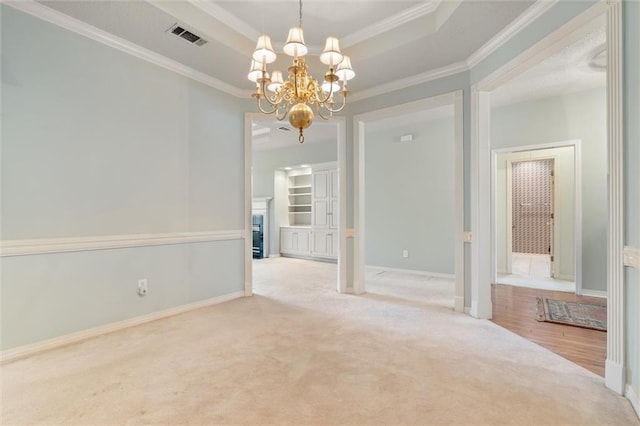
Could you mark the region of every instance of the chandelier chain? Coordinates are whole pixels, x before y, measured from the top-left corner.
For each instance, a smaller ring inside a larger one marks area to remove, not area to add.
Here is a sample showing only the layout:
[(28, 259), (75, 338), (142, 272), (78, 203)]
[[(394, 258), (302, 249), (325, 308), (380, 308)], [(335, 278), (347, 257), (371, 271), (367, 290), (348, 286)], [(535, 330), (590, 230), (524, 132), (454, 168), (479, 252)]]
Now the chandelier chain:
[(299, 0), (299, 25), (302, 29), (303, 18), (302, 17), (302, 0)]

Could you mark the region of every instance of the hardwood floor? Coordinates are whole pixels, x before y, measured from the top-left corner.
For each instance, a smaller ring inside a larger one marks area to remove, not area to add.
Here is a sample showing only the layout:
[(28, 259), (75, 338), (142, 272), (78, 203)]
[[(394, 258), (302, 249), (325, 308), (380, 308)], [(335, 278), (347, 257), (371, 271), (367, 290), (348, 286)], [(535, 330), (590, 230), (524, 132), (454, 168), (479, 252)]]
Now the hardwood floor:
[(546, 322), (537, 322), (536, 317), (536, 296), (540, 296), (555, 299), (601, 304), (606, 305), (606, 299), (581, 296), (570, 293), (535, 289), (498, 284), (492, 286), (493, 322), (552, 351), (603, 377), (606, 355), (606, 332), (571, 326)]

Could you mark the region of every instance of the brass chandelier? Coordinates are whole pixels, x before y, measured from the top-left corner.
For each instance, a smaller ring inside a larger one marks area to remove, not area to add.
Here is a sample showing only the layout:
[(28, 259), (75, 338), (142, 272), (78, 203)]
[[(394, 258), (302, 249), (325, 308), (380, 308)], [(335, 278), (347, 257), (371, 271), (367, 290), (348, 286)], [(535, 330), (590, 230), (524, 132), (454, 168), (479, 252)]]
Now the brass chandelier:
[[(317, 113), (326, 121), (332, 114), (343, 110), (348, 93), (347, 81), (355, 77), (349, 57), (342, 54), (337, 37), (327, 37), (324, 49), (319, 58), (321, 62), (329, 67), (323, 78), (324, 83), (320, 84), (308, 72), (304, 56), (309, 52), (304, 42), (302, 26), (302, 0), (299, 0), (299, 26), (290, 28), (283, 52), (293, 58), (292, 64), (288, 69), (287, 81), (283, 81), (282, 73), (276, 70), (269, 75), (266, 65), (274, 62), (277, 56), (272, 47), (270, 37), (265, 34), (259, 36), (256, 48), (253, 54), (248, 79), (257, 85), (251, 97), (256, 98), (259, 110), (266, 114), (275, 114), (278, 120), (284, 120), (288, 114), (290, 124), (299, 131), (299, 142), (304, 143), (303, 130), (311, 125), (314, 115), (310, 105), (315, 105)], [(333, 95), (341, 95), (343, 101), (337, 107)], [(266, 110), (262, 104), (262, 99), (267, 100)]]

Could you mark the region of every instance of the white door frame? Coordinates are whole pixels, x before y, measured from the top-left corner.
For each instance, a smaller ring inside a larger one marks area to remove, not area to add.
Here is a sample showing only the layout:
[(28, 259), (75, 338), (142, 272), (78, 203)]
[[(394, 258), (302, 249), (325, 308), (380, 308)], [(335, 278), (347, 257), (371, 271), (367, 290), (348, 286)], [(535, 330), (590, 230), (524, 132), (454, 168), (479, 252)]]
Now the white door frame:
[(490, 283), (491, 277), (489, 268), (484, 269), (482, 265), (490, 265), (492, 256), (491, 237), (483, 232), (492, 226), (489, 213), (490, 207), (486, 201), (490, 197), (491, 189), (489, 172), (490, 160), (486, 154), (490, 148), (489, 132), (490, 114), (490, 92), (553, 52), (562, 39), (596, 17), (606, 12), (607, 18), (607, 98), (608, 202), (607, 292), (608, 304), (607, 358), (605, 365), (605, 385), (620, 395), (624, 394), (626, 382), (624, 271), (623, 251), (624, 237), (623, 111), (623, 52), (622, 48), (623, 32), (623, 6), (621, 0), (601, 0), (592, 7), (472, 87), (472, 111), (471, 115), (472, 141), (471, 189), (472, 193), (471, 217), (474, 234), (471, 274), (472, 282), (472, 314), (474, 303), (478, 305), (476, 312), (481, 319), (486, 314), (491, 315)]
[(448, 93), (431, 97), (417, 101), (356, 115), (353, 119), (354, 127), (354, 262), (354, 275), (353, 292), (358, 295), (365, 292), (365, 199), (365, 135), (366, 123), (373, 121), (446, 105), (454, 105), (455, 149), (455, 207), (455, 292), (454, 301), (455, 311), (464, 312), (464, 188), (463, 127), (463, 90)]
[[(244, 295), (250, 297), (253, 293), (252, 280), (253, 276), (252, 271), (252, 175), (251, 171), (253, 158), (252, 143), (252, 121), (270, 119), (279, 121), (273, 116), (252, 112), (246, 112), (244, 118), (244, 177), (245, 181), (244, 192), (245, 201), (244, 205), (245, 215), (244, 219), (245, 227), (244, 235), (245, 245), (244, 250), (245, 254), (244, 259)], [(337, 124), (337, 161), (339, 172), (339, 222), (338, 226), (339, 242), (337, 277), (337, 292), (347, 293), (347, 244), (346, 221), (347, 215), (346, 211), (347, 183), (345, 170), (347, 162), (346, 149), (346, 126), (344, 117), (333, 117), (329, 120)], [(292, 144), (298, 145), (297, 140), (292, 140)]]
[[(497, 282), (497, 234), (498, 228), (496, 211), (498, 203), (497, 194), (497, 160), (500, 155), (511, 153), (524, 152), (566, 147), (573, 147), (574, 151), (574, 183), (575, 187), (574, 194), (574, 252), (575, 288), (576, 294), (582, 294), (582, 208), (581, 210), (582, 201), (581, 140), (571, 140), (559, 142), (495, 149), (492, 150), (491, 201), (492, 211), (491, 215), (492, 231), (491, 235), (492, 239), (491, 243), (493, 256), (492, 263), (492, 272), (493, 282)], [(508, 257), (509, 261), (511, 257), (509, 253)], [(509, 237), (507, 243), (511, 240)]]

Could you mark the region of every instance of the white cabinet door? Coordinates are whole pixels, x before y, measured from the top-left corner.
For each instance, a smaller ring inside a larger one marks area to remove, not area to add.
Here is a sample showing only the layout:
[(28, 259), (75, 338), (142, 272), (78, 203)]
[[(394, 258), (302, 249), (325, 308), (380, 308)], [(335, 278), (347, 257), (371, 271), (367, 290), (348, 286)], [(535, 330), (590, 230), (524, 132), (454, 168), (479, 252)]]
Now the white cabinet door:
[(310, 238), (311, 230), (297, 230), (294, 233), (296, 240), (297, 238), (296, 250), (298, 254), (309, 255), (311, 251), (310, 242)]
[(332, 229), (337, 229), (338, 227), (339, 214), (338, 199), (336, 198), (330, 200), (330, 211), (328, 214), (328, 227)]
[(293, 246), (293, 230), (286, 228), (281, 228), (281, 236), (280, 247), (282, 253), (291, 253), (294, 251)]
[(329, 258), (333, 258), (337, 257), (337, 244), (338, 240), (337, 235), (334, 231), (326, 230), (314, 230), (312, 234), (313, 245), (312, 246), (312, 256)]
[(331, 205), (330, 203), (331, 179), (330, 171), (318, 171), (313, 173), (313, 203), (312, 207), (313, 221), (313, 227), (324, 228), (330, 227)]
[(325, 199), (330, 197), (331, 186), (330, 179), (330, 171), (317, 171), (313, 173), (313, 186), (312, 190), (314, 198), (321, 199)]
[(281, 227), (280, 231), (281, 235), (281, 248), (280, 252), (283, 254), (288, 254), (309, 256), (311, 253), (311, 229), (291, 228)]
[(331, 185), (330, 198), (336, 198), (336, 200), (339, 196), (339, 177), (338, 170), (331, 170), (330, 173), (330, 183)]
[(330, 215), (330, 200), (324, 199), (326, 200), (314, 200), (313, 207), (313, 215), (314, 219), (313, 223), (313, 227), (326, 228), (330, 226), (331, 213)]

